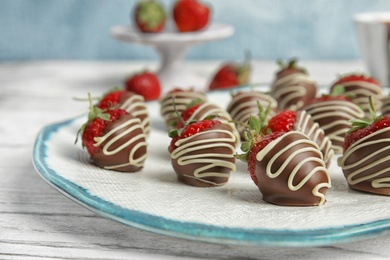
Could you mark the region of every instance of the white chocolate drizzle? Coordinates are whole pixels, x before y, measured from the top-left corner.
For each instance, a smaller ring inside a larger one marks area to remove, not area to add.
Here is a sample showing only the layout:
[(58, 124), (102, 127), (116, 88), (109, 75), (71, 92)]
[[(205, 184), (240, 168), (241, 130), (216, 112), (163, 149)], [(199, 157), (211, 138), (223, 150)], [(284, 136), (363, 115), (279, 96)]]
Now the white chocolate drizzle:
[(343, 86), (345, 90), (345, 94), (346, 96), (350, 95), (355, 97), (353, 99), (355, 103), (359, 104), (365, 112), (366, 116), (369, 115), (369, 101), (368, 97), (372, 95), (375, 99), (375, 105), (376, 109), (380, 109), (382, 105), (382, 101), (381, 100), (383, 95), (381, 87), (376, 84), (368, 82), (358, 81), (351, 81), (338, 84)]
[(145, 104), (144, 98), (140, 95), (132, 95), (131, 97), (121, 104), (120, 108), (125, 110), (129, 113), (133, 115), (133, 116), (141, 119), (141, 124), (144, 130), (146, 136), (149, 136), (151, 128), (149, 115), (146, 103)]
[(382, 99), (383, 103), (382, 104), (381, 111), (382, 115), (390, 115), (390, 96), (387, 96)]
[[(125, 166), (132, 165), (138, 167), (142, 167), (146, 158), (146, 153), (138, 158), (134, 158), (135, 153), (142, 147), (148, 146), (145, 140), (146, 136), (141, 125), (141, 122), (139, 118), (132, 118), (121, 124), (112, 129), (103, 136), (94, 138), (95, 142), (94, 146), (97, 147), (101, 145), (105, 141), (108, 140), (104, 146), (102, 148), (102, 153), (108, 156), (113, 155), (122, 152), (128, 147), (134, 145), (134, 146), (130, 151), (128, 158), (128, 162), (123, 164), (109, 166), (103, 167), (106, 169), (111, 169), (120, 168)], [(113, 144), (130, 133), (137, 129), (142, 129), (141, 134), (137, 135), (123, 143), (122, 145), (112, 150), (110, 149)], [(117, 132), (122, 129), (126, 129), (124, 131), (109, 140), (108, 139), (112, 136)]]
[[(267, 164), (266, 167), (266, 175), (270, 178), (276, 178), (281, 174), (286, 172), (286, 168), (295, 158), (299, 154), (307, 152), (313, 152), (319, 156), (313, 156), (307, 157), (303, 160), (299, 160), (291, 171), (288, 180), (287, 187), (292, 191), (296, 191), (302, 188), (308, 181), (311, 178), (316, 174), (325, 174), (328, 181), (326, 182), (316, 184), (312, 190), (313, 195), (320, 198), (319, 206), (325, 203), (325, 194), (318, 191), (324, 187), (331, 188), (331, 183), (330, 176), (323, 160), (322, 153), (319, 151), (318, 146), (314, 141), (302, 138), (288, 144), (285, 140), (289, 135), (299, 134), (301, 132), (295, 131), (291, 131), (284, 134), (280, 137), (272, 141), (255, 156), (258, 161), (262, 161), (267, 154), (279, 143), (283, 143), (283, 148), (275, 153)], [(302, 166), (311, 162), (315, 162), (319, 165), (312, 169), (307, 174), (297, 185), (294, 185), (294, 179)], [(274, 164), (283, 153), (288, 153), (288, 157), (276, 171), (272, 173), (272, 169), (275, 168)], [(300, 144), (306, 144), (309, 146), (296, 150), (292, 148)]]
[[(313, 121), (312, 125), (309, 129), (309, 124), (311, 117), (305, 110), (299, 111), (299, 116), (296, 120), (295, 124), (296, 126), (296, 130), (303, 132), (305, 134), (319, 146), (320, 151), (322, 151), (325, 164), (329, 165), (332, 158), (334, 154), (334, 150), (332, 148), (332, 144), (329, 138), (325, 134), (324, 130), (320, 127), (318, 123)], [(323, 139), (320, 141), (321, 137)]]
[[(178, 164), (182, 166), (193, 164), (202, 164), (203, 166), (199, 167), (192, 173), (184, 174), (186, 177), (195, 178), (201, 181), (210, 183), (210, 181), (204, 180), (205, 177), (230, 177), (230, 173), (225, 173), (209, 171), (211, 169), (218, 166), (227, 168), (231, 171), (235, 171), (237, 165), (225, 159), (229, 159), (234, 158), (235, 148), (232, 144), (236, 141), (235, 137), (231, 131), (220, 129), (212, 129), (210, 130), (204, 131), (183, 139), (179, 139), (175, 144), (177, 147), (171, 154), (171, 159), (177, 159)], [(225, 147), (228, 153), (214, 153), (210, 152), (212, 148), (216, 148), (219, 147)], [(212, 133), (217, 133), (218, 135), (221, 133), (226, 137), (208, 138), (206, 137)], [(200, 151), (199, 154), (191, 154), (191, 153)], [(198, 138), (203, 136), (205, 138)]]
[(340, 154), (344, 151), (342, 145), (337, 145), (336, 142), (344, 142), (344, 138), (346, 133), (351, 127), (350, 119), (363, 118), (364, 116), (364, 111), (355, 104), (351, 102), (342, 100), (331, 100), (329, 101), (319, 102), (308, 105), (303, 108), (306, 112), (310, 114), (315, 122), (320, 122), (320, 120), (329, 118), (333, 117), (339, 119), (331, 121), (329, 120), (325, 123), (319, 123), (321, 128), (323, 129), (326, 135), (331, 140), (333, 149), (336, 154)]
[[(338, 158), (338, 164), (344, 171), (349, 171), (347, 178), (347, 182), (351, 185), (355, 185), (373, 178), (370, 185), (374, 188), (390, 188), (390, 177), (380, 177), (381, 175), (390, 171), (389, 168), (378, 167), (377, 171), (374, 171), (375, 167), (389, 160), (390, 160), (390, 155), (388, 155), (390, 150), (390, 138), (377, 138), (375, 137), (389, 131), (390, 131), (389, 127), (379, 130), (364, 137), (352, 144), (345, 152), (343, 156)], [(352, 154), (359, 154), (359, 151), (369, 149), (375, 151), (359, 159), (352, 163), (347, 163)], [(389, 144), (380, 149), (376, 148), (379, 143), (381, 144), (385, 143)], [(366, 162), (371, 160), (373, 161), (365, 165)], [(366, 141), (367, 139), (371, 139), (370, 141)]]
[[(259, 102), (265, 110), (269, 105), (271, 109), (268, 115), (268, 119), (275, 115), (275, 111), (277, 107), (277, 103), (275, 99), (268, 95), (257, 91), (248, 91), (246, 92), (241, 92), (233, 96), (227, 108), (227, 110), (231, 116), (232, 119), (236, 122), (242, 123), (246, 124), (248, 121), (251, 115), (258, 115), (259, 112), (258, 103)], [(236, 124), (238, 131), (241, 132), (244, 130), (244, 125)]]
[(175, 120), (177, 116), (176, 115), (175, 108), (179, 114), (187, 108), (187, 106), (192, 100), (199, 99), (206, 102), (206, 97), (203, 93), (199, 92), (191, 91), (180, 91), (176, 92), (169, 93), (159, 101), (160, 103), (160, 113), (163, 117), (164, 121), (170, 129), (169, 122), (170, 124), (171, 120)]
[(216, 115), (217, 115), (219, 120), (223, 123), (228, 125), (231, 128), (232, 132), (236, 138), (236, 141), (237, 145), (240, 139), (239, 133), (235, 125), (232, 121), (232, 119), (229, 113), (224, 109), (216, 105), (209, 102), (204, 102), (198, 107), (187, 121), (198, 120), (202, 120), (209, 116)]
[(288, 109), (295, 110), (299, 109), (304, 105), (303, 101), (299, 101), (293, 105), (293, 100), (297, 98), (302, 98), (306, 95), (307, 91), (306, 87), (298, 84), (300, 83), (315, 84), (315, 81), (307, 75), (300, 72), (295, 72), (297, 73), (292, 73), (283, 77), (278, 78), (271, 87), (272, 92), (271, 95), (277, 100), (279, 109)]

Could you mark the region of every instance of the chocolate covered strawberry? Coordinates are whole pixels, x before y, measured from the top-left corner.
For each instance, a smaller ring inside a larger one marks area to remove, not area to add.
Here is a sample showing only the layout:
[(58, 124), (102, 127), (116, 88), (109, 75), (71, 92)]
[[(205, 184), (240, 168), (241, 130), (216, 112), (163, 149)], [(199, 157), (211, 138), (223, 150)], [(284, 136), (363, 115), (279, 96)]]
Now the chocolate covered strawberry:
[(161, 3), (155, 0), (142, 0), (137, 2), (133, 15), (137, 27), (141, 32), (152, 33), (156, 33), (162, 31), (164, 28), (167, 16), (166, 12), (164, 8)]
[(297, 110), (301, 108), (305, 105), (312, 99), (316, 97), (317, 89), (316, 83), (308, 74), (306, 69), (297, 65), (297, 59), (292, 59), (287, 62), (278, 61), (279, 67), (280, 67), (276, 74), (274, 81), (271, 86), (271, 96), (277, 100), (278, 104), (278, 108), (281, 110), (287, 109), (292, 110)]
[(390, 115), (390, 95), (387, 95), (382, 98), (382, 104), (380, 110), (383, 116), (384, 115)]
[(206, 101), (207, 98), (204, 92), (197, 91), (190, 89), (174, 88), (168, 92), (165, 96), (161, 98), (159, 102), (160, 104), (160, 113), (163, 117), (165, 123), (168, 129), (172, 128), (177, 120), (177, 114), (179, 114), (183, 111), (188, 108), (188, 106), (191, 102), (195, 100), (199, 100)]
[(189, 32), (198, 31), (203, 29), (209, 24), (210, 16), (210, 7), (200, 1), (196, 0), (177, 0), (173, 7), (173, 19), (175, 23), (176, 27), (179, 32)]
[(140, 95), (144, 97), (145, 101), (158, 100), (161, 94), (161, 85), (158, 76), (154, 73), (146, 70), (135, 74), (128, 78), (125, 82), (125, 89), (129, 91)]
[[(317, 144), (300, 131), (278, 132), (273, 132), (264, 135), (262, 132), (264, 127), (258, 117), (251, 116), (246, 135), (246, 141), (241, 144), (241, 150), (245, 153), (235, 156), (248, 164), (248, 169), (253, 180), (263, 195), (263, 200), (277, 205), (300, 206), (311, 206), (324, 204), (326, 200), (325, 195), (330, 185), (331, 187), (329, 174), (324, 161), (323, 156)], [(260, 111), (260, 115), (264, 114)]]
[(320, 128), (319, 124), (315, 122), (309, 114), (305, 111), (283, 110), (269, 120), (267, 128), (273, 132), (282, 132), (297, 131), (301, 132), (309, 137), (313, 141), (317, 144), (321, 152), (322, 152), (324, 161), (327, 167), (329, 167), (331, 162), (332, 157), (334, 153), (330, 139), (325, 135), (324, 130)]
[(90, 155), (93, 163), (101, 168), (119, 171), (129, 172), (133, 172), (141, 170), (144, 164), (146, 157), (146, 148), (147, 144), (145, 140), (145, 135), (139, 118), (136, 118), (124, 110), (116, 108), (114, 109), (103, 110), (93, 105), (89, 95), (90, 105), (90, 110), (87, 121), (81, 128), (78, 134), (81, 134), (83, 147), (85, 147)]
[[(186, 109), (180, 114), (179, 118), (176, 119), (175, 126), (177, 129), (183, 128), (186, 123), (187, 122), (191, 120), (198, 120), (201, 118), (195, 118), (193, 117), (194, 113), (198, 110), (201, 105), (205, 103), (205, 102), (199, 99), (194, 100), (188, 104)], [(207, 117), (207, 116), (208, 115), (204, 116)]]
[(352, 121), (352, 126), (345, 138), (343, 156), (338, 159), (338, 163), (342, 170), (350, 188), (371, 193), (385, 195), (390, 195), (390, 116), (376, 115), (374, 100), (371, 96), (369, 99), (371, 119), (357, 119)]
[(96, 106), (102, 110), (106, 109), (117, 108), (123, 109), (135, 117), (140, 119), (146, 136), (150, 134), (151, 125), (150, 127), (150, 120), (148, 111), (147, 106), (143, 97), (143, 96), (137, 94), (126, 90), (117, 89), (113, 89), (115, 90), (110, 91), (103, 96)]
[(250, 115), (257, 115), (259, 111), (258, 107), (260, 103), (264, 107), (270, 106), (269, 113), (265, 119), (266, 121), (276, 114), (277, 110), (277, 104), (276, 100), (269, 95), (252, 89), (247, 91), (239, 91), (231, 94), (231, 99), (226, 109), (231, 116), (234, 122), (242, 140), (244, 139), (244, 132), (245, 126), (249, 119)]
[(382, 89), (378, 81), (372, 77), (363, 74), (357, 73), (348, 74), (342, 75), (332, 84), (330, 91), (332, 92), (334, 88), (338, 86), (342, 86), (345, 90), (345, 94), (351, 98), (353, 102), (359, 105), (364, 111), (366, 116), (370, 116), (368, 97), (370, 96), (374, 97), (376, 109), (380, 109), (382, 105), (381, 98), (382, 100), (383, 93)]
[(245, 85), (249, 84), (251, 73), (251, 68), (249, 59), (248, 54), (244, 62), (240, 63), (228, 62), (224, 63), (218, 68), (216, 72), (211, 79), (209, 86), (209, 90), (224, 89)]
[(183, 129), (174, 130), (170, 132), (171, 142), (169, 148), (171, 158), (171, 162), (179, 181), (192, 186), (207, 187), (218, 186), (227, 183), (230, 177), (230, 172), (236, 170), (234, 152), (235, 154), (235, 144), (236, 138), (232, 133), (228, 126), (217, 119), (208, 118), (185, 125)]
[(319, 125), (324, 131), (326, 136), (331, 140), (333, 149), (336, 154), (341, 154), (343, 150), (343, 145), (346, 132), (350, 129), (351, 125), (350, 120), (356, 118), (363, 118), (364, 114), (363, 110), (349, 98), (338, 92), (340, 91), (333, 91), (335, 92), (328, 95), (323, 95), (320, 97), (312, 99), (307, 105), (301, 108), (311, 115), (312, 119), (319, 124)]
[(199, 100), (195, 100), (187, 106), (187, 109), (183, 111), (177, 119), (176, 124), (176, 128), (181, 128), (185, 125), (193, 121), (197, 121), (202, 120), (208, 117), (213, 116), (217, 117), (221, 122), (227, 125), (236, 138), (236, 142), (238, 146), (240, 138), (238, 131), (234, 124), (230, 115), (226, 110), (213, 103), (205, 101)]

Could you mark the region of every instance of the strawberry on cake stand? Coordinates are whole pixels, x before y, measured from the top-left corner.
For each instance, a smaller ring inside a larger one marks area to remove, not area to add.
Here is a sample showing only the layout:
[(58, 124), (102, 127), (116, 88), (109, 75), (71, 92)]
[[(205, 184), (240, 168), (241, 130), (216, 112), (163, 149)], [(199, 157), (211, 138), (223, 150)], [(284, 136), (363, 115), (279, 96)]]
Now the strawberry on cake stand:
[(110, 31), (113, 38), (123, 42), (147, 45), (153, 47), (158, 53), (160, 57), (160, 67), (158, 73), (159, 78), (163, 88), (163, 92), (167, 92), (172, 88), (179, 86), (190, 86), (202, 90), (206, 87), (207, 79), (199, 76), (187, 70), (185, 66), (185, 55), (192, 46), (211, 41), (220, 40), (231, 36), (234, 32), (234, 28), (228, 24), (220, 23), (213, 23), (202, 30), (194, 32), (179, 32), (175, 29), (168, 28), (160, 33), (141, 33), (138, 29), (131, 26), (123, 25), (113, 26)]

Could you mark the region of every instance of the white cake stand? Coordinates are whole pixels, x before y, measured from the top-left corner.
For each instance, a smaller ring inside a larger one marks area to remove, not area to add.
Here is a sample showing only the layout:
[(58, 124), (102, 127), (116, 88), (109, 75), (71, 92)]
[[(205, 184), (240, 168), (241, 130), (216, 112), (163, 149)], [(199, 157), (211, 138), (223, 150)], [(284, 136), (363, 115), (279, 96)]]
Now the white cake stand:
[(180, 33), (173, 30), (169, 30), (159, 33), (152, 34), (139, 32), (137, 29), (131, 26), (113, 26), (110, 31), (113, 38), (129, 43), (137, 43), (154, 47), (160, 56), (160, 67), (158, 73), (163, 89), (163, 93), (174, 87), (192, 87), (202, 89), (204, 88), (207, 80), (196, 75), (186, 70), (184, 61), (186, 53), (189, 49), (193, 45), (226, 38), (231, 36), (234, 32), (233, 26), (221, 23), (214, 23), (207, 27), (207, 29), (201, 31), (188, 33)]

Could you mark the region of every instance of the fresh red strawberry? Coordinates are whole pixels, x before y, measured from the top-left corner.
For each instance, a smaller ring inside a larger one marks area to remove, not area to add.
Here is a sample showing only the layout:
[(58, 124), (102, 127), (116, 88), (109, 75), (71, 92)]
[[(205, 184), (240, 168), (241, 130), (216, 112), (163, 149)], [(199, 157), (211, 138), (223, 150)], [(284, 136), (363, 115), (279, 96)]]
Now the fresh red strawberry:
[(221, 66), (217, 71), (214, 76), (213, 76), (209, 85), (209, 90), (222, 89), (231, 88), (236, 86), (245, 85), (249, 83), (250, 76), (251, 72), (250, 62), (248, 56), (243, 63), (231, 63), (229, 62), (221, 65)]
[(332, 86), (341, 85), (345, 83), (350, 82), (360, 81), (365, 82), (372, 83), (376, 85), (380, 86), (380, 83), (374, 78), (363, 74), (355, 73), (351, 73), (353, 74), (349, 74), (343, 75), (337, 80), (332, 84)]
[(277, 114), (268, 121), (268, 125), (267, 127), (273, 132), (287, 132), (292, 130), (296, 119), (296, 116), (297, 112), (293, 110), (283, 110)]
[(248, 170), (252, 179), (257, 186), (258, 182), (255, 171), (256, 161), (256, 155), (268, 145), (271, 141), (275, 140), (279, 137), (285, 133), (286, 132), (273, 132), (269, 134), (264, 136), (259, 137), (255, 142), (249, 151), (248, 154), (247, 160), (248, 164)]
[(179, 0), (174, 4), (173, 11), (173, 18), (177, 28), (178, 32), (188, 32), (197, 31), (202, 29), (206, 27), (209, 22), (210, 18), (210, 9), (208, 6), (197, 0)]
[(138, 2), (135, 8), (134, 15), (133, 14), (136, 25), (141, 32), (154, 33), (162, 31), (164, 29), (166, 18), (166, 12), (164, 8), (160, 2), (153, 0), (143, 0)]
[(125, 87), (127, 90), (143, 96), (145, 100), (145, 101), (156, 100), (160, 97), (161, 93), (161, 85), (159, 80), (156, 74), (152, 72), (147, 71), (143, 71), (134, 75), (127, 79), (125, 83)]
[(220, 120), (214, 119), (205, 119), (203, 120), (191, 123), (184, 127), (184, 129), (180, 130), (174, 130), (170, 132), (170, 136), (172, 139), (169, 148), (169, 152), (171, 152), (176, 149), (176, 148), (175, 144), (177, 140), (191, 136), (203, 131), (204, 131), (216, 125), (221, 124)]
[(92, 157), (97, 152), (102, 148), (94, 146), (95, 142), (95, 138), (98, 137), (103, 136), (105, 129), (110, 122), (113, 122), (118, 119), (123, 115), (129, 115), (126, 111), (122, 109), (103, 110), (95, 106), (93, 106), (91, 98), (89, 94), (90, 107), (90, 111), (88, 116), (88, 120), (81, 128), (78, 134), (81, 134), (82, 138), (82, 144), (87, 150)]
[(119, 103), (122, 96), (124, 94), (128, 91), (124, 90), (113, 90), (104, 95), (103, 97), (96, 106), (101, 109), (107, 109), (112, 108)]
[(325, 134), (324, 130), (320, 128), (319, 124), (314, 121), (310, 114), (303, 110), (296, 111), (294, 110), (283, 110), (271, 118), (268, 122), (268, 124), (263, 133), (272, 132), (284, 132), (297, 131), (301, 132), (306, 135), (309, 139), (313, 141), (317, 144), (323, 155), (323, 159), (328, 168), (331, 162), (332, 157), (334, 153), (330, 139)]
[(390, 127), (390, 116), (377, 115), (374, 102), (372, 97), (370, 97), (370, 106), (371, 118), (360, 119), (352, 120), (352, 127), (348, 132), (344, 140), (344, 144), (343, 148), (345, 152), (352, 144), (366, 136), (386, 127)]
[(180, 118), (177, 120), (176, 125), (175, 127), (178, 129), (183, 128), (186, 123), (191, 117), (196, 110), (200, 107), (200, 105), (204, 103), (202, 100), (200, 100), (196, 99), (188, 105), (186, 110), (185, 110), (180, 114)]

